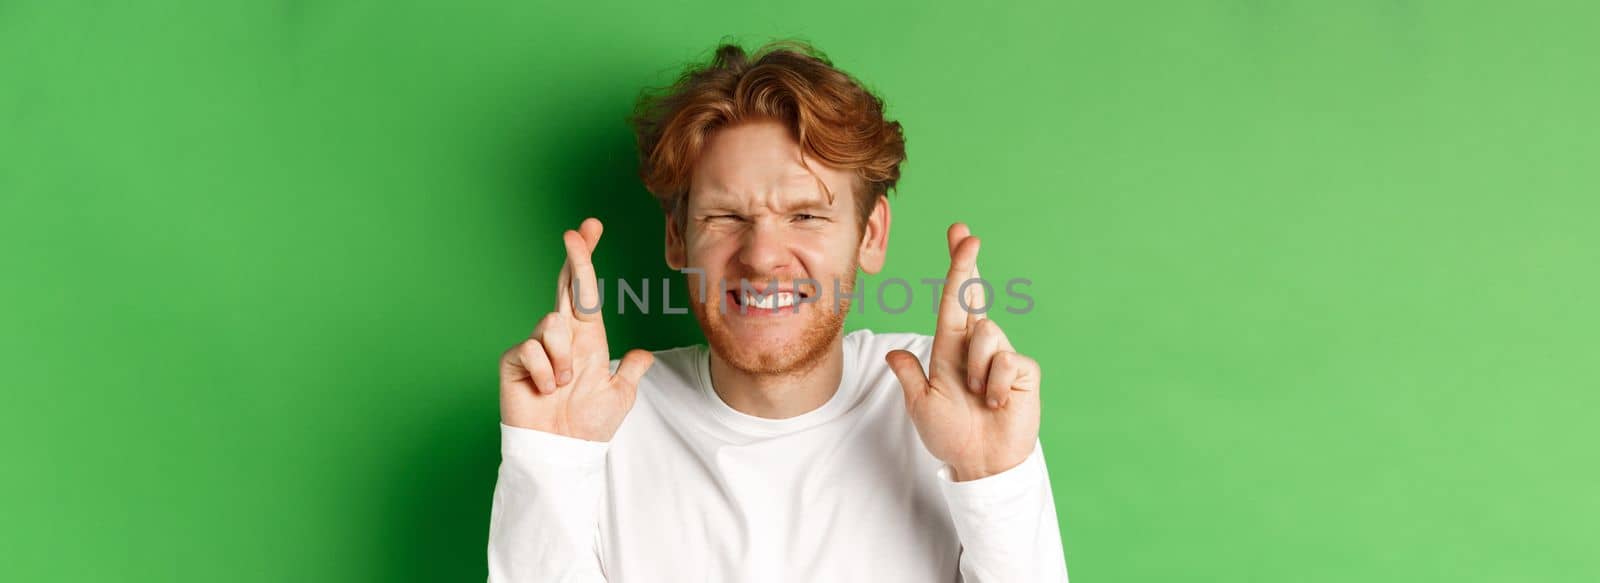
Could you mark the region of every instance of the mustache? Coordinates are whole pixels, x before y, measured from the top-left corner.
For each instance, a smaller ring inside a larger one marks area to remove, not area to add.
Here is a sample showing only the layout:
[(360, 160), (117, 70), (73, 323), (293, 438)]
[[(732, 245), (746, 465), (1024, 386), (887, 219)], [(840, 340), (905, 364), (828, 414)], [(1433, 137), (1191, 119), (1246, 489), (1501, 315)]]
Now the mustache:
[(746, 293), (762, 297), (778, 293), (792, 293), (808, 299), (821, 297), (836, 281), (841, 289), (848, 291), (854, 287), (854, 278), (815, 278), (786, 275), (784, 276), (748, 276), (730, 277), (709, 281), (699, 278), (690, 278), (690, 293), (699, 301), (706, 301), (731, 292), (738, 293)]
[(804, 298), (810, 301), (821, 299), (824, 291), (832, 289), (835, 296), (854, 292), (860, 268), (858, 261), (851, 261), (847, 269), (839, 275), (815, 277), (804, 274), (788, 273), (741, 273), (737, 271), (720, 275), (713, 281), (704, 267), (688, 266), (676, 268), (689, 285), (690, 302), (698, 304), (709, 304), (714, 299), (725, 297), (729, 291), (766, 294), (772, 291), (798, 293)]

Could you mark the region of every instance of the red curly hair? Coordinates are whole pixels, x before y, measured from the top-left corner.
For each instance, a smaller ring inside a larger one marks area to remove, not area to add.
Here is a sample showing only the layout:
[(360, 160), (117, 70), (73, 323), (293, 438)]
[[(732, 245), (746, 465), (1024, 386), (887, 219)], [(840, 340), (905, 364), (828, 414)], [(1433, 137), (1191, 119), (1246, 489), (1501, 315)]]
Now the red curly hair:
[[(721, 44), (709, 63), (689, 66), (671, 87), (642, 93), (629, 120), (637, 139), (640, 179), (680, 230), (686, 225), (686, 200), (694, 167), (714, 131), (748, 120), (770, 118), (785, 123), (802, 150), (802, 161), (810, 157), (836, 168), (855, 171), (858, 224), (862, 228), (878, 197), (893, 189), (900, 176), (899, 166), (905, 159), (904, 138), (900, 123), (885, 118), (883, 102), (854, 78), (833, 66), (826, 56), (803, 41), (786, 40), (768, 43), (749, 55), (737, 44)], [(831, 203), (834, 195), (818, 180)]]

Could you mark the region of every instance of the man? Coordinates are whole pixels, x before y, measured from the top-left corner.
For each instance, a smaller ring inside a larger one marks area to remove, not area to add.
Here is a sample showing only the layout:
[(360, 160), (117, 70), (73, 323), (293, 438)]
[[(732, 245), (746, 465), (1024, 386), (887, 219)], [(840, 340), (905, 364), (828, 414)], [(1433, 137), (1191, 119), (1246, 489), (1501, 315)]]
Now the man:
[(690, 275), (691, 307), (710, 345), (651, 352), (634, 349), (611, 361), (592, 258), (603, 228), (594, 218), (562, 235), (568, 258), (558, 278), (557, 307), (501, 359), (502, 463), (493, 502), (488, 553), (490, 582), (594, 581), (1019, 582), (1067, 580), (1050, 486), (1038, 440), (1040, 368), (1014, 349), (999, 326), (978, 312), (987, 305), (980, 285), (961, 285), (977, 276), (979, 241), (959, 222), (948, 231), (949, 264), (933, 335), (842, 333), (845, 308), (866, 295), (855, 290), (856, 272), (878, 273), (884, 263), (891, 221), (887, 193), (897, 180), (905, 146), (899, 124), (884, 119), (880, 100), (806, 46), (782, 42), (748, 56), (736, 46), (721, 46), (710, 64), (689, 71), (665, 93), (644, 98), (636, 118), (642, 178), (666, 211), (666, 263)]

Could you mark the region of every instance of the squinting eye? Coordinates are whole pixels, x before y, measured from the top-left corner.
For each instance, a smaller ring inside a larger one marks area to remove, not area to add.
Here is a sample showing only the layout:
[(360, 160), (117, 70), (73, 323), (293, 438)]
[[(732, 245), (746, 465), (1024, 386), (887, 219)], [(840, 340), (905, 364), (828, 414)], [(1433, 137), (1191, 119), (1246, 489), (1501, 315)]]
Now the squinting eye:
[(806, 214), (803, 213), (795, 215), (795, 219), (802, 221), (816, 220), (820, 220), (822, 217), (816, 215)]

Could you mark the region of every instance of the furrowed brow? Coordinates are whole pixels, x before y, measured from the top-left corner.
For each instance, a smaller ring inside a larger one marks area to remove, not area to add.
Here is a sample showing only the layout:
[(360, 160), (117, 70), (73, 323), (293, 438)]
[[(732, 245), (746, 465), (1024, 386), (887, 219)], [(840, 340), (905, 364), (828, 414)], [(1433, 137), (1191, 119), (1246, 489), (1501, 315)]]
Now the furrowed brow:
[(798, 213), (802, 212), (812, 214), (823, 214), (834, 210), (834, 206), (829, 204), (819, 193), (815, 195), (792, 199), (785, 201), (781, 208), (784, 213)]

